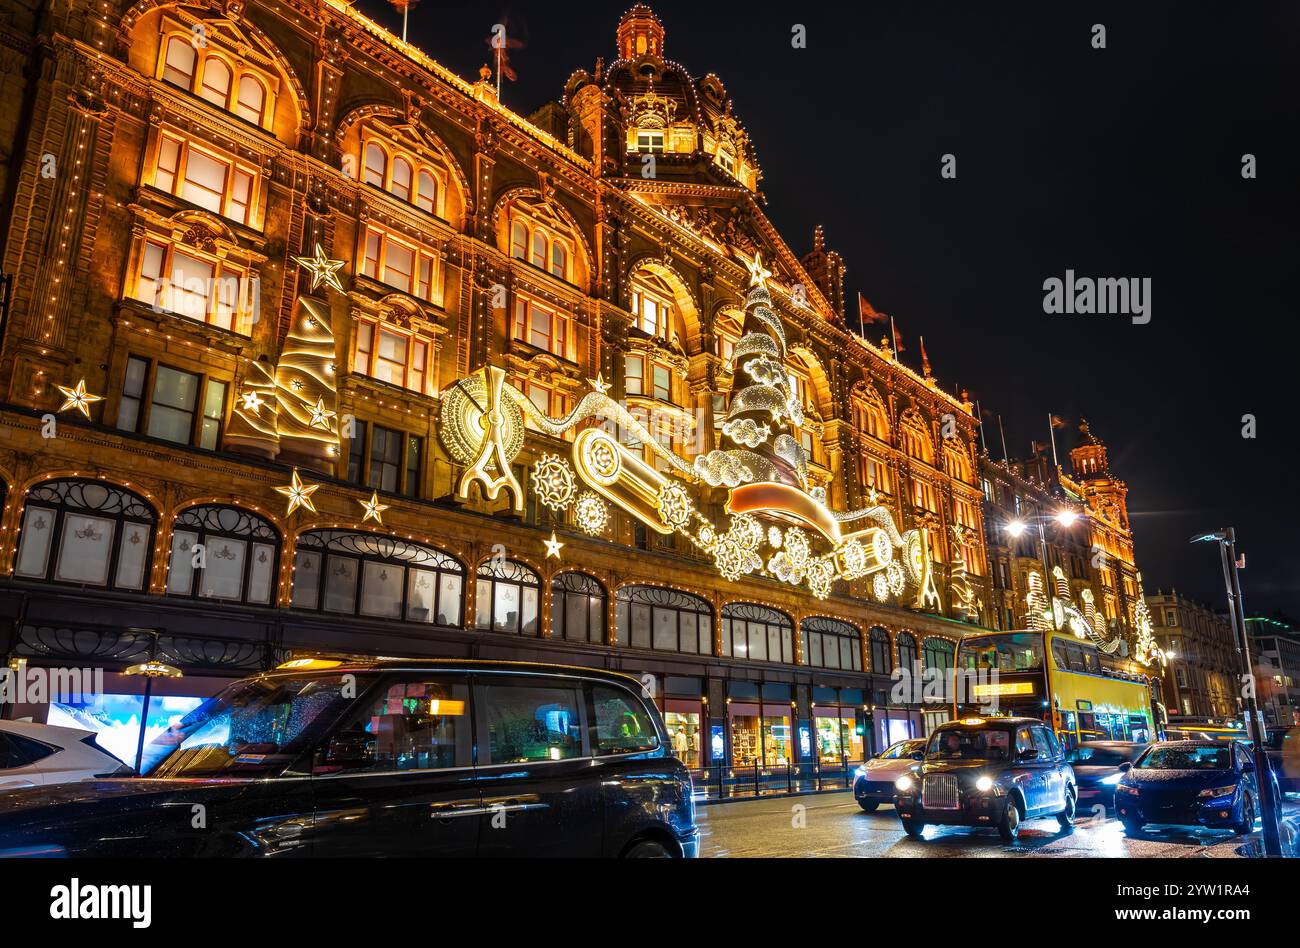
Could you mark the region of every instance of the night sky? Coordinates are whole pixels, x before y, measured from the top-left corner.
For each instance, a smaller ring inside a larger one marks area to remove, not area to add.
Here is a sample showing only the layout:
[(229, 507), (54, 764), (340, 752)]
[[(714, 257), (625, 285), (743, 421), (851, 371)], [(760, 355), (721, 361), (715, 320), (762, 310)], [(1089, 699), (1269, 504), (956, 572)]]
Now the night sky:
[[(1297, 391), (1294, 339), (1298, 158), (1289, 141), (1299, 124), (1300, 4), (870, 2), (850, 5), (663, 2), (651, 4), (666, 26), (666, 54), (698, 77), (715, 72), (755, 142), (769, 214), (798, 255), (808, 252), (817, 223), (847, 263), (846, 298), (861, 291), (879, 311), (895, 316), (908, 364), (919, 365), (920, 334), (941, 385), (967, 387), (985, 410), (988, 448), (1001, 459), (995, 412), (1003, 416), (1011, 456), (1026, 456), (1031, 440), (1046, 441), (1049, 411), (1071, 421), (1057, 439), (1063, 457), (1081, 415), (1109, 446), (1112, 471), (1127, 481), (1137, 557), (1147, 591), (1171, 588), (1226, 609), (1217, 550), (1186, 542), (1193, 534), (1231, 524), (1248, 559), (1241, 583), (1248, 613), (1300, 612), (1300, 553), (1296, 546)], [(487, 35), (501, 18), (525, 45), (511, 56), (520, 80), (503, 89), (503, 102), (524, 115), (560, 96), (571, 72), (615, 59), (614, 31), (626, 4), (424, 2), (411, 15), (410, 40), (468, 80), (488, 58)], [(1045, 315), (1043, 281), (1069, 269), (1080, 276), (1152, 278), (1152, 322), (1137, 326), (1126, 316)], [(400, 34), (400, 17), (380, 0), (360, 0), (360, 8)], [(1242, 180), (1244, 153), (1257, 156), (1258, 179)], [(939, 176), (944, 153), (956, 155), (957, 179)], [(795, 22), (807, 26), (807, 49), (790, 46)], [(1096, 22), (1107, 27), (1107, 49), (1090, 45)], [(1255, 440), (1241, 437), (1246, 413), (1258, 420)]]

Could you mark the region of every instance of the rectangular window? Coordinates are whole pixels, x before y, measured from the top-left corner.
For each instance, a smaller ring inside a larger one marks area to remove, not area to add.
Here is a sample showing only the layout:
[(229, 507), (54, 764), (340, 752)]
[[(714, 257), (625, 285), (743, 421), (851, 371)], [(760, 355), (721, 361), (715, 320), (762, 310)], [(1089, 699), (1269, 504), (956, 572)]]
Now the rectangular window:
[(224, 419), (227, 388), (226, 383), (209, 378), (206, 383), (201, 427), (199, 437), (199, 446), (208, 450), (217, 450)]
[(129, 357), (123, 388), (123, 393), (119, 406), (117, 427), (124, 430), (138, 431), (141, 405), (148, 373), (149, 361), (136, 357)]
[(423, 447), (423, 438), (415, 436), (406, 436), (406, 467), (403, 492), (407, 497), (418, 497), (420, 493)]
[(199, 389), (199, 376), (160, 365), (156, 373), (147, 431), (148, 435), (177, 443), (189, 444), (192, 436), (196, 403)]
[(495, 684), (475, 687), (475, 697), (482, 728), (479, 746), (488, 750), (486, 764), (522, 763), (575, 758), (583, 754), (582, 724), (579, 710), (582, 703), (580, 690), (572, 687)]
[(672, 402), (671, 377), (671, 372), (667, 366), (656, 363), (653, 366), (653, 397), (665, 401)]
[(565, 359), (569, 359), (569, 318), (567, 314), (550, 309), (526, 297), (521, 296), (516, 299), (516, 305), (513, 338)]
[(240, 165), (234, 157), (208, 148), (196, 148), (188, 141), (176, 135), (164, 133), (161, 137), (153, 178), (153, 186), (209, 211), (240, 223), (249, 224), (258, 174), (255, 168)]
[(240, 315), (246, 308), (244, 271), (224, 261), (210, 261), (156, 240), (147, 240), (142, 249), (140, 270), (133, 297), (160, 312), (168, 312), (243, 334)]
[(468, 688), (463, 682), (436, 680), (419, 682), (395, 682), (389, 685), (330, 743), (318, 761), (316, 773), (354, 773), (463, 768), (471, 765), (473, 741), (469, 713)]
[(368, 486), (389, 492), (398, 492), (404, 436), (399, 432), (374, 425), (372, 434), (369, 469)]
[(360, 484), (365, 464), (367, 422), (354, 418), (353, 423), (354, 434), (349, 443), (349, 457), (348, 478), (349, 482)]
[(420, 337), (362, 319), (358, 324), (356, 342), (355, 371), (394, 385), (425, 394), (428, 371), (428, 342)]
[(401, 240), (371, 226), (366, 226), (362, 246), (360, 271), (364, 275), (424, 300), (433, 301), (440, 284), (441, 269), (436, 254), (433, 250)]
[(644, 359), (640, 356), (627, 355), (625, 359), (625, 391), (627, 395), (644, 395)]

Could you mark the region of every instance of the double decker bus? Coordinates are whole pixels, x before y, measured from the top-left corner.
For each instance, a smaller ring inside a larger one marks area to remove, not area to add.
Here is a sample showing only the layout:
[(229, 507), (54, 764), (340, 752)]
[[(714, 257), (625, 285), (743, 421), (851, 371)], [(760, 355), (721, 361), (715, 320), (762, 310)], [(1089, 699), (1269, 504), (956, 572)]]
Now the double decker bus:
[[(1014, 631), (967, 637), (957, 644), (956, 667), (965, 682), (955, 690), (954, 717), (1023, 716), (1041, 719), (1052, 727), (1067, 750), (1085, 742), (1109, 740), (1145, 742), (1158, 738), (1160, 719), (1153, 704), (1151, 689), (1145, 677), (1124, 672), (1117, 661), (1099, 651), (1096, 647), (1068, 633), (1036, 631)], [(989, 680), (994, 669), (998, 672), (996, 681)]]

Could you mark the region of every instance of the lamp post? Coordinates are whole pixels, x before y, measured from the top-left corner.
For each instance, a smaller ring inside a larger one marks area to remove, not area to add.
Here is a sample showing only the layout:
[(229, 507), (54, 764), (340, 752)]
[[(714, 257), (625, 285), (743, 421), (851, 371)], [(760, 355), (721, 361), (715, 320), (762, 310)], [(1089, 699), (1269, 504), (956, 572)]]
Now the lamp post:
[(1238, 651), (1243, 661), (1243, 683), (1248, 677), (1250, 685), (1246, 695), (1249, 732), (1253, 745), (1254, 764), (1260, 804), (1265, 856), (1281, 857), (1280, 833), (1271, 777), (1271, 767), (1264, 749), (1265, 737), (1262, 717), (1259, 712), (1255, 695), (1256, 685), (1251, 659), (1239, 579), (1234, 529), (1230, 527), (1194, 537), (1191, 542), (1215, 542), (1219, 544), (1231, 619)]
[(1025, 519), (1035, 522), (1038, 529), (1040, 542), (1040, 562), (1043, 569), (1043, 582), (1049, 598), (1056, 593), (1052, 583), (1045, 527), (1045, 523), (1050, 520), (1065, 528), (1072, 526), (1081, 516), (1074, 510), (1066, 507), (1051, 515), (1038, 515), (1028, 518), (1017, 518), (1008, 522), (1005, 529), (1015, 539), (1023, 535), (1027, 527)]

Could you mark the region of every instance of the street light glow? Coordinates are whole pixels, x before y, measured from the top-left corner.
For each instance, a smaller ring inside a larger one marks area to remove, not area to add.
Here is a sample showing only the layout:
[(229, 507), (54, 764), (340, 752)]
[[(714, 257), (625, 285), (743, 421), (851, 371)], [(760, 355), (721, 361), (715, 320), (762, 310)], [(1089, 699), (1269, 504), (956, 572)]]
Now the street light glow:
[(1065, 527), (1071, 526), (1078, 518), (1078, 514), (1072, 510), (1067, 509), (1061, 511), (1056, 515), (1056, 519), (1059, 524)]
[(1019, 537), (1026, 531), (1026, 526), (1021, 520), (1011, 520), (1006, 526), (1006, 531), (1013, 537)]

